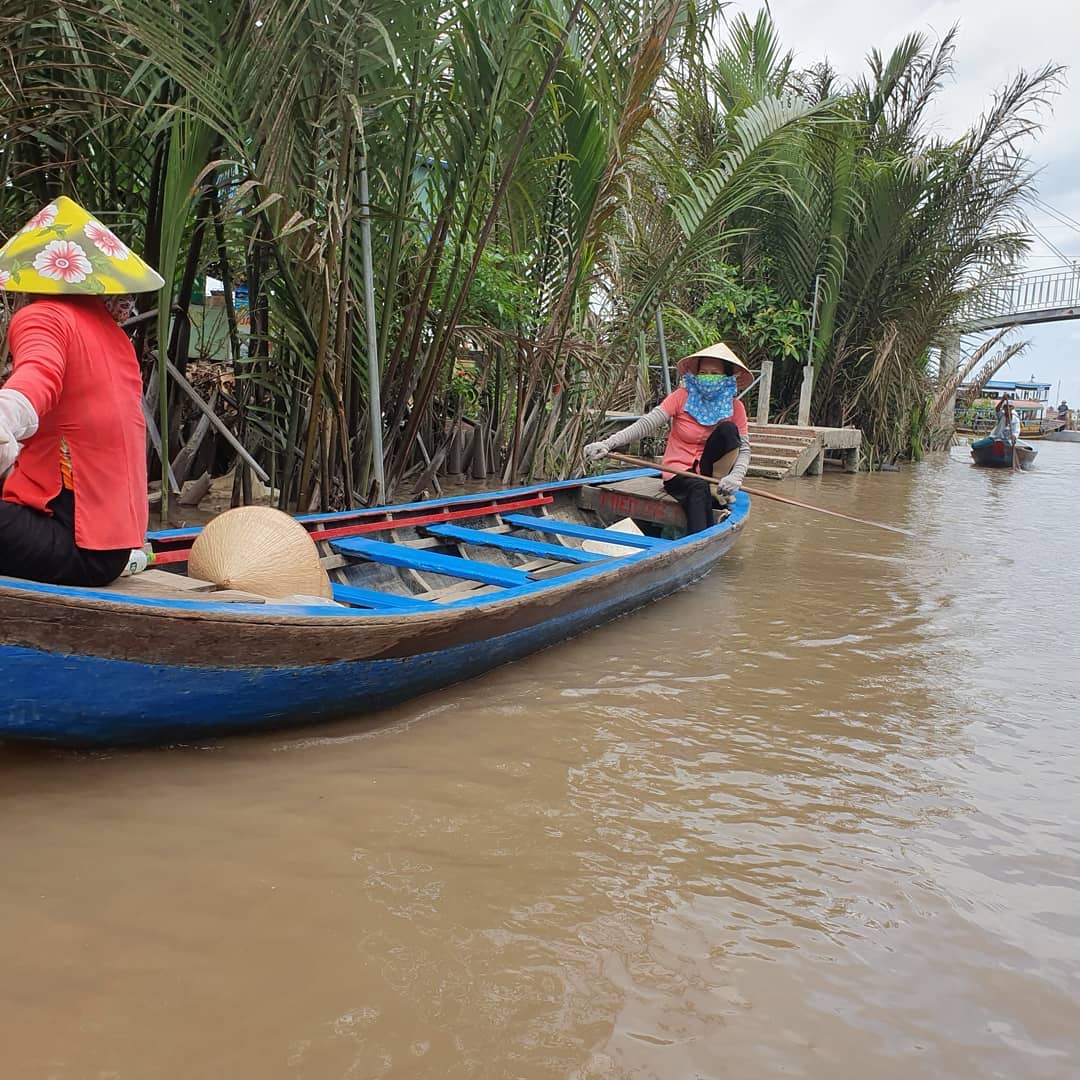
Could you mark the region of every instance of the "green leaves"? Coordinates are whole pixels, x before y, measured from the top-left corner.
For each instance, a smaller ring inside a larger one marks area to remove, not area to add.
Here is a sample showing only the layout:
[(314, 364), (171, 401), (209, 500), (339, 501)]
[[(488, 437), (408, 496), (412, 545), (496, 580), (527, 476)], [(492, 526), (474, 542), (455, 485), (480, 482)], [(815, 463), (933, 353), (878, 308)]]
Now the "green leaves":
[[(963, 136), (948, 143), (930, 134), (927, 119), (953, 64), (954, 34), (934, 44), (911, 34), (890, 51), (871, 51), (866, 75), (846, 83), (824, 63), (800, 72), (766, 13), (722, 16), (723, 2), (522, 0), (114, 0), (94, 8), (43, 0), (9, 3), (5, 44), (19, 84), (0, 104), (0, 224), (8, 234), (58, 191), (69, 191), (163, 271), (178, 300), (191, 273), (225, 273), (250, 289), (250, 356), (236, 357), (246, 419), (289, 497), (353, 500), (370, 494), (364, 480), (373, 422), (385, 423), (392, 475), (408, 476), (419, 437), (435, 455), (461, 401), (517, 468), (569, 469), (589, 424), (612, 402), (632, 406), (638, 386), (638, 333), (650, 329), (659, 304), (670, 315), (672, 352), (724, 336), (754, 359), (802, 359), (808, 348), (807, 312), (820, 274), (814, 417), (826, 423), (858, 422), (884, 452), (926, 435), (927, 351), (964, 301), (999, 277), (1025, 247), (1023, 201), (1031, 180), (1018, 141), (1031, 136), (1059, 73), (1052, 68), (1015, 76)], [(368, 168), (382, 418), (369, 414), (358, 179), (361, 156)], [(452, 372), (461, 351), (485, 354), (465, 385)], [(798, 395), (784, 365), (773, 383), (781, 408)], [(158, 334), (169, 330), (165, 303)]]

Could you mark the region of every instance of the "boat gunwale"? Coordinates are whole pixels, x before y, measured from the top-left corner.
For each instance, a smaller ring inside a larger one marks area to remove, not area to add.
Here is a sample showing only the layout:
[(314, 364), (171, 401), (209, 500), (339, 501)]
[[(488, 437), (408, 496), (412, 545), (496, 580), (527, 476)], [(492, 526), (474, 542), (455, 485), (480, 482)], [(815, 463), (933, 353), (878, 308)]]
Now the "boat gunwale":
[[(637, 468), (612, 473), (552, 482), (524, 487), (450, 496), (410, 503), (392, 504), (316, 514), (297, 515), (294, 519), (305, 525), (396, 513), (404, 511), (418, 511), (432, 508), (474, 504), (554, 491), (562, 491), (593, 484), (608, 484), (641, 477), (662, 475), (660, 468)], [(154, 531), (147, 534), (147, 540), (174, 542), (197, 536), (204, 526), (193, 528)], [(401, 526), (408, 526), (407, 520)]]
[[(392, 612), (322, 604), (228, 603), (206, 599), (140, 596), (95, 589), (0, 578), (0, 599), (14, 599), (104, 615), (146, 615), (179, 622), (197, 622), (284, 626), (293, 629), (339, 627), (434, 628), (543, 598), (560, 601), (567, 590), (577, 588), (584, 580), (617, 577), (647, 561), (651, 564), (684, 554), (742, 527), (750, 512), (750, 497), (740, 491), (729, 517), (705, 530), (653, 548), (636, 551), (598, 563), (580, 565), (569, 573), (431, 607), (431, 612)], [(626, 473), (615, 473), (513, 491), (541, 491), (615, 482), (626, 478)], [(634, 469), (634, 476), (660, 476), (659, 469)]]

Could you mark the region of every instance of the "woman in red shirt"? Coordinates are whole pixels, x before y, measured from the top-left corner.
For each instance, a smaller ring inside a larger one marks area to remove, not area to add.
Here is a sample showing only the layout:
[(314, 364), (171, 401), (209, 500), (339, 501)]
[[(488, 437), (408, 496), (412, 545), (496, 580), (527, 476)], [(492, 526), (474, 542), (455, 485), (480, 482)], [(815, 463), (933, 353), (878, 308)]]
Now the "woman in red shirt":
[(118, 323), (131, 313), (130, 293), (159, 290), (164, 281), (102, 225), (71, 200), (62, 197), (49, 204), (0, 249), (0, 288), (29, 295), (11, 319), (7, 335), (14, 369), (0, 393), (0, 477), (4, 477), (0, 507), (0, 574), (64, 585), (104, 585), (120, 576), (133, 549), (143, 545), (147, 520), (145, 428), (140, 370), (131, 343)]
[[(752, 385), (753, 374), (729, 347), (720, 342), (682, 359), (676, 369), (683, 383), (656, 408), (625, 429), (584, 448), (585, 460), (596, 461), (611, 451), (658, 432), (670, 423), (671, 427), (662, 464), (720, 479), (719, 491), (726, 496), (733, 496), (742, 485), (750, 459), (747, 413), (737, 394)], [(688, 534), (699, 532), (713, 524), (713, 490), (707, 482), (665, 473), (664, 488), (680, 502), (686, 514)]]

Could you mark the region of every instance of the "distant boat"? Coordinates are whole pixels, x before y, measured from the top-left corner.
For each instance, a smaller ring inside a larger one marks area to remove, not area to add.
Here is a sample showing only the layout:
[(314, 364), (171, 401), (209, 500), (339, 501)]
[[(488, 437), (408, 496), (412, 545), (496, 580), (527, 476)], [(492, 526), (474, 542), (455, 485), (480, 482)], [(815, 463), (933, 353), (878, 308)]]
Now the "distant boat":
[(1065, 442), (1080, 443), (1080, 431), (1068, 429), (1061, 429), (1049, 433), (1045, 436), (1047, 440), (1058, 442)]
[[(971, 442), (971, 453), (975, 465), (983, 467), (1002, 468), (1012, 468), (1014, 450), (1005, 440), (987, 436)], [(1017, 443), (1015, 448), (1016, 464), (1022, 469), (1028, 469), (1033, 465), (1037, 452), (1036, 448), (1022, 443)]]

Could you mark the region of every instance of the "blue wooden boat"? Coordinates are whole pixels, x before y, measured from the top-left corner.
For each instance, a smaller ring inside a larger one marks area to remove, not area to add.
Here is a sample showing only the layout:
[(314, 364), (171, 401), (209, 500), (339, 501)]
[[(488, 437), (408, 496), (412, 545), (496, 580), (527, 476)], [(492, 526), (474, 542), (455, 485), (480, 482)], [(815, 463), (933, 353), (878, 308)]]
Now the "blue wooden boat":
[[(733, 543), (748, 517), (750, 500), (743, 492), (715, 526), (693, 536), (675, 535), (682, 511), (660, 492), (657, 470), (634, 471), (427, 502), (302, 517), (332, 575), (334, 602), (289, 604), (226, 593), (186, 577), (186, 555), (197, 530), (173, 530), (150, 535), (159, 563), (154, 569), (100, 589), (59, 587), (0, 577), (0, 738), (42, 740), (72, 745), (167, 742), (363, 714), (448, 685), (560, 642), (704, 577)], [(606, 528), (630, 514), (643, 530), (638, 536)]]
[[(974, 464), (978, 466), (997, 468), (1012, 468), (1014, 449), (1005, 440), (991, 436), (974, 440), (971, 444), (971, 452)], [(1027, 469), (1033, 464), (1037, 453), (1036, 448), (1018, 441), (1015, 448), (1016, 464), (1022, 469)]]

